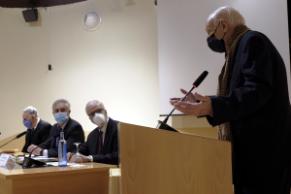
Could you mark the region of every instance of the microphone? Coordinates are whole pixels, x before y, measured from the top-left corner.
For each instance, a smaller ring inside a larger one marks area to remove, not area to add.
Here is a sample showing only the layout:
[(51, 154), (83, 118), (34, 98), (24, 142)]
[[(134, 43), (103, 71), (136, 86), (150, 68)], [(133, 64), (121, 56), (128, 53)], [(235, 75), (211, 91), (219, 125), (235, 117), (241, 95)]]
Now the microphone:
[(30, 152), (28, 157), (26, 156), (25, 156), (22, 164), (22, 168), (26, 169), (25, 168), (41, 167), (46, 165), (46, 163), (38, 160), (33, 159), (31, 156), (34, 150), (38, 148), (39, 148), (40, 145), (43, 145), (41, 144), (38, 146), (37, 146), (30, 151), (32, 152)]
[[(208, 74), (208, 71), (203, 71), (200, 75), (194, 82), (192, 86), (192, 87), (181, 100), (182, 101), (184, 101), (189, 94), (202, 83)], [(175, 110), (175, 106), (166, 117), (163, 121), (158, 120), (158, 124), (157, 128), (159, 129), (163, 129), (171, 131), (173, 131), (177, 132), (177, 130), (168, 125), (167, 124), (169, 118)]]
[(25, 131), (21, 133), (16, 136), (17, 139), (21, 137), (27, 133), (27, 131)]
[(27, 133), (27, 131), (23, 131), (25, 132), (22, 132), (17, 135), (16, 136), (5, 143), (1, 145), (0, 144), (0, 148), (1, 148), (10, 143), (17, 139), (18, 139)]

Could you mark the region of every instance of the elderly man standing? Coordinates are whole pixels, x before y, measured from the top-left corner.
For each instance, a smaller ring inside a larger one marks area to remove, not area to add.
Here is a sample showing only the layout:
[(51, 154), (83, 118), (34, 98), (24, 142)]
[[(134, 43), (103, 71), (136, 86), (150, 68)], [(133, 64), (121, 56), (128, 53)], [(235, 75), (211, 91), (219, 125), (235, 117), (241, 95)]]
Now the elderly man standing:
[(28, 152), (27, 148), (32, 144), (37, 145), (38, 145), (44, 142), (48, 137), (52, 126), (47, 122), (39, 118), (37, 109), (36, 108), (32, 106), (27, 106), (23, 111), (22, 117), (23, 119), (23, 124), (27, 129), (27, 131), (25, 139), (25, 143), (23, 147), (22, 152)]
[(86, 142), (80, 145), (80, 154), (73, 154), (69, 153), (68, 156), (70, 158), (70, 162), (75, 162), (79, 163), (86, 162), (94, 162), (112, 164), (118, 164), (119, 160), (118, 153), (118, 129), (117, 122), (112, 119), (108, 117), (107, 112), (102, 102), (96, 100), (92, 100), (87, 103), (86, 108), (86, 112), (91, 122), (95, 124), (96, 128), (89, 134)]
[(63, 99), (58, 99), (53, 103), (52, 108), (54, 117), (57, 123), (53, 125), (48, 139), (42, 144), (38, 146), (34, 145), (29, 146), (28, 151), (34, 153), (32, 154), (41, 155), (46, 155), (50, 157), (57, 157), (58, 155), (58, 148), (57, 150), (58, 143), (60, 136), (60, 132), (63, 131), (64, 133), (64, 137), (67, 142), (67, 148), (68, 152), (75, 150), (75, 148), (74, 143), (79, 142), (81, 143), (84, 142), (84, 132), (82, 126), (76, 121), (71, 118), (70, 117), (71, 108), (70, 110), (70, 104), (67, 100)]
[(219, 130), (219, 138), (225, 140), (230, 140), (232, 144), (233, 181), (236, 194), (290, 194), (290, 169), (291, 143), (290, 134), (291, 126), (290, 121), (291, 115), (285, 66), (283, 61), (277, 50), (269, 39), (263, 34), (259, 32), (250, 30), (245, 24), (245, 20), (238, 11), (230, 7), (221, 7), (212, 13), (209, 17), (207, 22), (206, 29), (208, 36), (207, 42), (210, 49), (216, 52), (224, 53), (226, 57), (225, 63), (219, 76), (219, 86), (217, 96), (208, 97), (197, 94), (192, 94), (186, 101), (182, 102), (176, 98), (172, 99), (171, 102), (176, 108), (182, 112), (198, 116), (207, 116), (209, 123), (213, 125), (220, 125)]

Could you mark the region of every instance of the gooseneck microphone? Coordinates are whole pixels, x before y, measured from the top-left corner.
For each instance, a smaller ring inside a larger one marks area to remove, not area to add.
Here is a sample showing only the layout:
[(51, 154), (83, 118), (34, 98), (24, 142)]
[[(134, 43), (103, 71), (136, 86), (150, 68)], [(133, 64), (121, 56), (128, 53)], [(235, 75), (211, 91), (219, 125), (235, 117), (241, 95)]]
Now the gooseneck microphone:
[(25, 132), (22, 132), (18, 134), (14, 137), (8, 141), (1, 145), (0, 144), (0, 148), (1, 148), (10, 143), (17, 139), (18, 139), (27, 133), (27, 131), (23, 131)]
[(29, 152), (29, 156), (27, 156), (29, 157), (25, 156), (22, 164), (22, 168), (26, 168), (41, 167), (46, 165), (46, 163), (38, 160), (33, 159), (32, 156), (33, 151), (40, 147), (43, 144), (41, 144), (39, 145), (34, 148)]
[[(208, 74), (208, 71), (203, 71), (200, 75), (194, 82), (192, 86), (192, 87), (180, 101), (184, 101), (189, 94), (202, 83)], [(159, 129), (163, 129), (173, 131), (177, 131), (177, 130), (168, 125), (167, 124), (169, 118), (173, 113), (176, 109), (175, 108), (175, 106), (166, 117), (163, 121), (157, 121), (159, 122), (157, 128)]]
[(16, 136), (17, 139), (21, 137), (27, 133), (27, 131), (25, 131), (21, 133)]

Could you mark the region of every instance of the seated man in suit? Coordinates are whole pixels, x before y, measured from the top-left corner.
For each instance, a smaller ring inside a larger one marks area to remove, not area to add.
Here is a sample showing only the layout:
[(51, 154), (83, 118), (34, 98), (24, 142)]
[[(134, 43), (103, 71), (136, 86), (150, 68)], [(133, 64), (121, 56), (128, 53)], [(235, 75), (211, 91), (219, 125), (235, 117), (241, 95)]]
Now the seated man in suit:
[(32, 106), (27, 106), (23, 111), (22, 117), (23, 119), (23, 124), (27, 129), (27, 131), (25, 139), (25, 143), (22, 149), (22, 152), (28, 152), (27, 148), (32, 144), (37, 145), (38, 145), (44, 142), (48, 137), (52, 126), (47, 122), (43, 120), (38, 116), (38, 112), (36, 108)]
[(112, 119), (108, 117), (107, 112), (102, 102), (96, 100), (92, 100), (87, 103), (86, 108), (86, 112), (91, 122), (97, 126), (88, 136), (87, 141), (83, 144), (80, 145), (79, 153), (75, 154), (68, 153), (68, 157), (70, 162), (82, 163), (83, 162), (94, 162), (112, 164), (118, 164), (119, 160), (118, 153), (118, 131), (117, 122)]
[(34, 145), (31, 145), (28, 149), (29, 152), (31, 152), (36, 155), (44, 155), (50, 157), (57, 157), (58, 155), (58, 143), (60, 136), (60, 132), (64, 130), (64, 137), (67, 142), (67, 148), (68, 152), (71, 152), (75, 150), (74, 142), (84, 143), (84, 132), (82, 126), (76, 121), (71, 118), (70, 117), (70, 104), (67, 100), (63, 99), (58, 99), (53, 103), (52, 108), (54, 117), (57, 123), (53, 125), (48, 139), (42, 144), (38, 146)]

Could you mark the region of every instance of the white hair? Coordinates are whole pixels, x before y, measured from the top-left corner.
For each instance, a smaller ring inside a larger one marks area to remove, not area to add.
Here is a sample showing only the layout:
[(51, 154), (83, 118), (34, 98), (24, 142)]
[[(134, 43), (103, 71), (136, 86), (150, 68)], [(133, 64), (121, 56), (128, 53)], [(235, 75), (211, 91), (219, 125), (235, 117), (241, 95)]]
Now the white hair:
[(92, 106), (96, 106), (101, 109), (104, 109), (105, 111), (105, 107), (104, 104), (100, 101), (96, 100), (93, 100), (89, 101), (86, 105), (86, 112), (88, 108)]
[(38, 112), (36, 108), (32, 106), (29, 106), (27, 107), (22, 111), (31, 115), (33, 115), (38, 116)]
[(64, 99), (58, 99), (55, 101), (54, 102), (52, 106), (52, 109), (54, 109), (56, 105), (60, 103), (64, 103), (68, 110), (70, 110), (70, 102), (69, 104), (68, 100)]
[(207, 20), (208, 23), (212, 22), (213, 23), (216, 25), (218, 24), (221, 19), (226, 20), (230, 25), (235, 26), (241, 25), (245, 25), (245, 20), (243, 16), (235, 9), (229, 6), (222, 6), (224, 7), (220, 7), (214, 11), (214, 12), (210, 14)]

